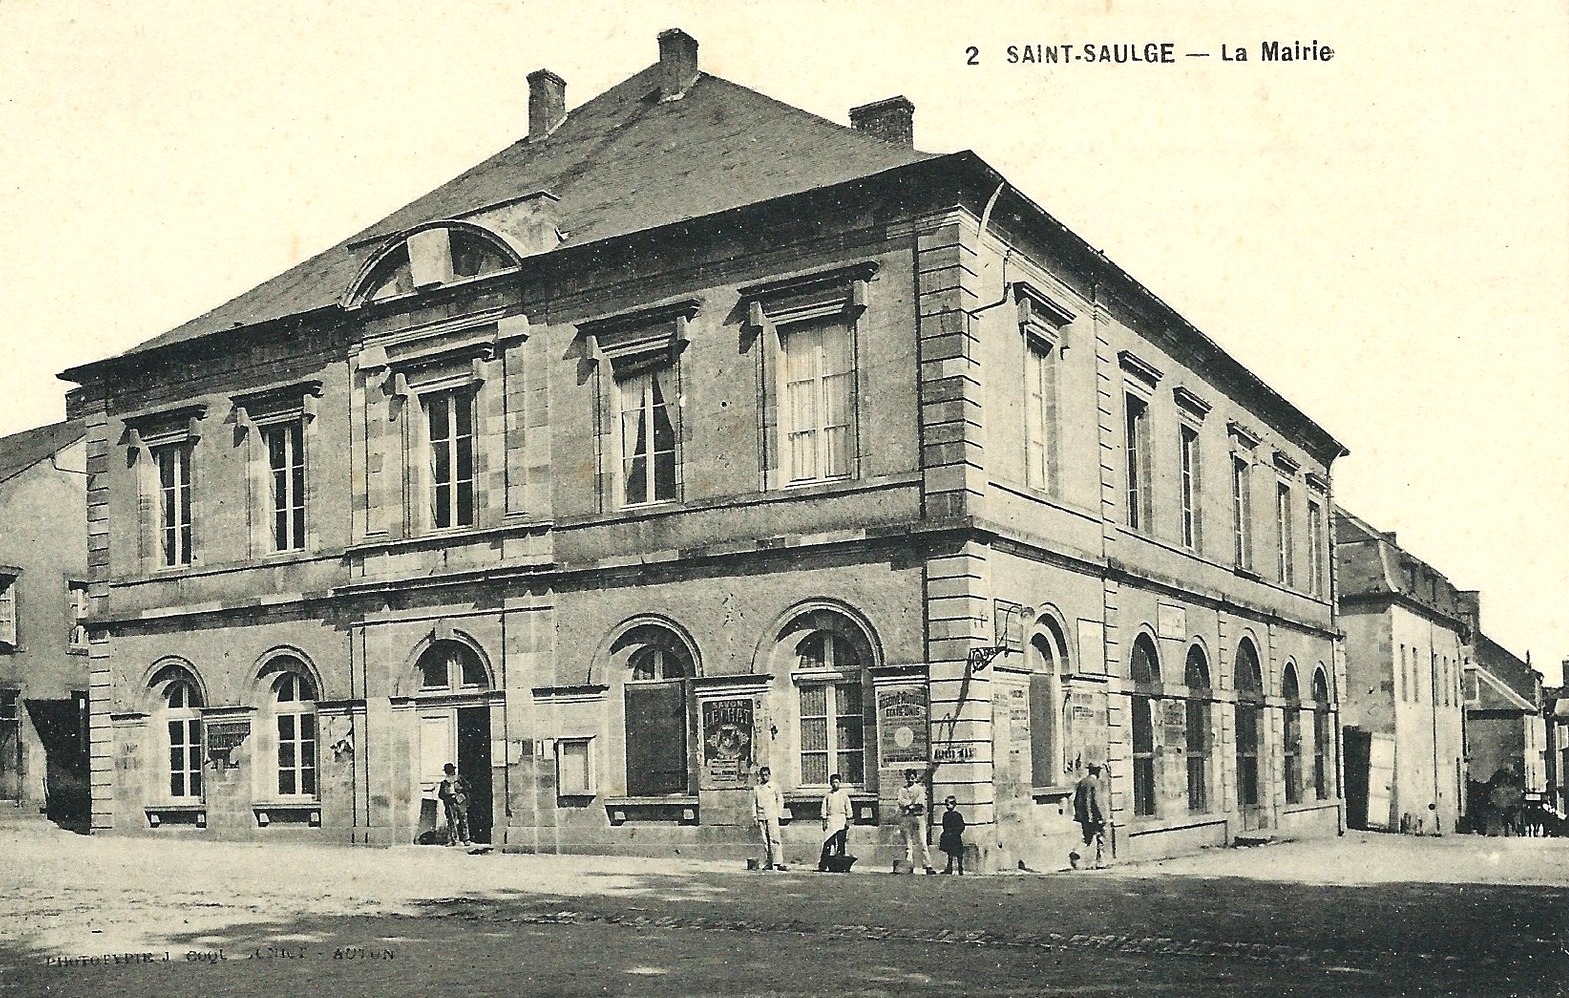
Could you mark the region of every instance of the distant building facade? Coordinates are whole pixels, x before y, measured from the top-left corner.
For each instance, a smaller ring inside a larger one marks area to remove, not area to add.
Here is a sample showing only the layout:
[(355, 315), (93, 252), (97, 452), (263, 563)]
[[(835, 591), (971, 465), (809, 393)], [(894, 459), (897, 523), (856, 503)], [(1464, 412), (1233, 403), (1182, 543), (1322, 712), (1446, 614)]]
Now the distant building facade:
[(747, 786), (767, 763), (786, 794), (785, 841), (793, 862), (818, 854), (817, 808), (831, 773), (840, 775), (855, 801), (852, 853), (902, 856), (894, 798), (909, 767), (960, 801), (979, 868), (1062, 867), (1075, 841), (1070, 790), (1089, 762), (1107, 763), (1117, 855), (1161, 855), (1257, 833), (1334, 834), (1342, 825), (1330, 469), (1342, 445), (969, 152), (935, 157), (913, 149), (910, 103), (900, 98), (854, 109), (845, 129), (698, 71), (695, 40), (667, 31), (659, 63), (566, 115), (563, 82), (544, 70), (530, 76), (529, 138), (318, 258), (129, 354), (66, 372), (84, 386), (89, 428), (95, 829), (146, 834), (408, 843), (433, 832), (435, 784), (449, 761), (470, 779), (474, 837), (524, 851), (738, 855), (755, 848)]
[(0, 806), (25, 814), (45, 813), (64, 822), (85, 821), (88, 813), (88, 666), (86, 632), (78, 620), (86, 604), (87, 567), (85, 433), (82, 423), (67, 421), (0, 438)]
[(1480, 630), (1480, 592), (1461, 592), (1461, 604), (1472, 638), (1465, 679), (1466, 753), (1474, 802), (1482, 796), (1481, 788), (1509, 780), (1534, 799), (1544, 798), (1548, 787), (1547, 756), (1547, 723), (1544, 714), (1543, 676), (1528, 663), (1503, 647)]
[[(1346, 687), (1342, 697), (1343, 719), (1348, 728), (1348, 793), (1353, 823), (1421, 834), (1442, 834), (1456, 831), (1465, 809), (1466, 779), (1463, 683), (1471, 638), (1460, 593), (1439, 571), (1400, 548), (1393, 533), (1385, 533), (1342, 509), (1336, 509), (1335, 522), (1341, 629), (1345, 632)], [(1351, 746), (1371, 745), (1367, 754)], [(1393, 751), (1381, 758), (1380, 745)]]

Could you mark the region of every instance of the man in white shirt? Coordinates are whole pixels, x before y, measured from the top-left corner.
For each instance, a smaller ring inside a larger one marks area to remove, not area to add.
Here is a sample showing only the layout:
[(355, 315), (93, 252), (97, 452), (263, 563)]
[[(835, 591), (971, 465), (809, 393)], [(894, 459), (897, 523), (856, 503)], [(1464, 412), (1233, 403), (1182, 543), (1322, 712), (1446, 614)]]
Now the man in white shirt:
[(828, 872), (830, 854), (842, 857), (846, 854), (847, 832), (851, 819), (853, 806), (849, 793), (841, 787), (839, 774), (833, 774), (830, 778), (830, 790), (821, 800), (823, 831), (825, 837), (818, 868), (818, 872)]
[(758, 771), (758, 782), (753, 791), (754, 817), (758, 825), (764, 849), (763, 870), (785, 870), (779, 822), (783, 812), (784, 804), (782, 793), (771, 780), (771, 769), (765, 766)]
[(922, 869), (928, 874), (936, 874), (930, 862), (926, 841), (926, 797), (924, 785), (918, 782), (918, 772), (908, 768), (905, 772), (905, 785), (898, 791), (897, 798), (901, 828), (906, 849), (906, 860), (914, 867), (918, 855)]

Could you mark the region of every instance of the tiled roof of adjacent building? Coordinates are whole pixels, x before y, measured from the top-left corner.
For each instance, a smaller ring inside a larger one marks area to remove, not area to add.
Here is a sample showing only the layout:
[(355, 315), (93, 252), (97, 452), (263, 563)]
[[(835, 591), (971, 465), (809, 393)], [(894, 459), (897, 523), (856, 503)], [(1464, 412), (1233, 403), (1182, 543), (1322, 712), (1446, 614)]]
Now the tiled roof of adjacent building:
[(1459, 591), (1442, 573), (1398, 546), (1395, 534), (1380, 531), (1364, 520), (1337, 506), (1335, 513), (1335, 543), (1338, 590), (1342, 601), (1381, 596), (1398, 596), (1453, 621), (1464, 622), (1465, 615)]
[(19, 432), (0, 439), (0, 483), (7, 481), (83, 437), (85, 432), (83, 423), (78, 420), (68, 420)]
[(661, 101), (657, 63), (573, 110), (557, 128), (541, 138), (522, 139), (449, 182), (340, 243), (209, 312), (131, 349), (135, 353), (225, 330), (308, 311), (335, 303), (379, 244), (379, 239), (425, 222), (452, 217), (522, 195), (546, 190), (556, 197), (556, 214), (568, 246), (598, 241), (875, 174), (931, 157), (915, 150), (830, 121), (717, 77), (702, 73), (679, 100)]
[(1476, 662), (1522, 698), (1533, 703), (1537, 702), (1540, 676), (1527, 661), (1520, 658), (1485, 634), (1477, 634), (1474, 640)]

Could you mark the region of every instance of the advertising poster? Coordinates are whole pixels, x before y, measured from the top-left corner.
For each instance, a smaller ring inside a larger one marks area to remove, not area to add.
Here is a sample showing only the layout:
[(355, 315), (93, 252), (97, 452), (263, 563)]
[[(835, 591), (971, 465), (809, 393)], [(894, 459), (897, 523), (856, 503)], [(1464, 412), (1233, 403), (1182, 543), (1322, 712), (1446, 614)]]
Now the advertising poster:
[(928, 711), (925, 691), (918, 687), (880, 690), (877, 695), (877, 707), (879, 748), (882, 766), (925, 765), (928, 752)]
[(743, 789), (749, 785), (752, 773), (755, 703), (749, 696), (705, 701), (701, 705), (702, 737), (702, 767), (700, 785), (704, 790)]

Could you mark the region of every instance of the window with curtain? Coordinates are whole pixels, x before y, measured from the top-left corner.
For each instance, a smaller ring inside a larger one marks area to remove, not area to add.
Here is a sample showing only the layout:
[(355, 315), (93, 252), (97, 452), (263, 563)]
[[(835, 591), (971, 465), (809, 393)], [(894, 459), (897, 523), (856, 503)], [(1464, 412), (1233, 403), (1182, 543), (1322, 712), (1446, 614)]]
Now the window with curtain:
[(152, 455), (158, 474), (158, 527), (162, 565), (166, 566), (189, 565), (193, 559), (191, 454), (193, 449), (188, 441), (153, 447)]
[(303, 420), (294, 419), (262, 426), (261, 431), (268, 454), (270, 495), (273, 526), (273, 546), (275, 551), (302, 550), (305, 546), (305, 465)]
[(1232, 460), (1232, 498), (1234, 533), (1234, 557), (1236, 566), (1244, 569), (1252, 567), (1252, 507), (1251, 464), (1245, 456), (1234, 454)]
[(451, 389), (428, 393), (421, 397), (427, 421), (430, 468), (431, 523), (437, 529), (473, 525), (475, 520), (474, 395), (471, 389)]
[(618, 379), (619, 418), (620, 488), (622, 505), (632, 506), (671, 501), (677, 498), (679, 421), (680, 411), (676, 401), (674, 367), (668, 365), (648, 366)]
[(780, 414), (788, 481), (794, 483), (846, 478), (854, 474), (857, 455), (854, 429), (855, 369), (853, 329), (842, 317), (828, 317), (789, 323), (781, 329), (783, 376), (783, 395)]
[(1025, 336), (1024, 341), (1026, 483), (1033, 488), (1049, 491), (1053, 487), (1056, 407), (1056, 375), (1057, 353), (1054, 345), (1032, 336)]
[(1148, 401), (1128, 393), (1125, 397), (1125, 455), (1127, 506), (1127, 523), (1131, 528), (1148, 530), (1152, 527), (1151, 460), (1149, 410)]
[(1196, 551), (1200, 547), (1202, 519), (1199, 436), (1197, 428), (1183, 423), (1179, 428), (1180, 491), (1181, 513), (1181, 537), (1184, 547)]

